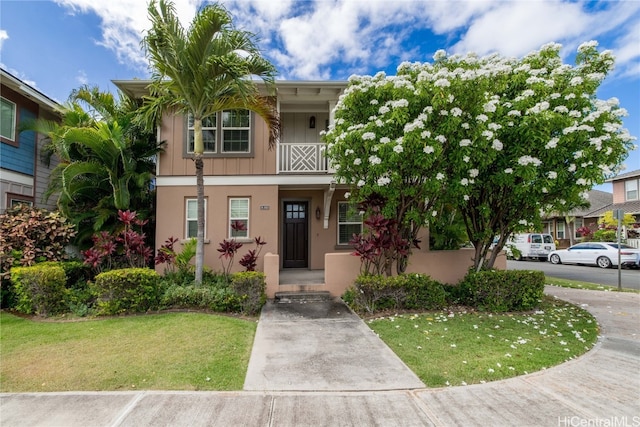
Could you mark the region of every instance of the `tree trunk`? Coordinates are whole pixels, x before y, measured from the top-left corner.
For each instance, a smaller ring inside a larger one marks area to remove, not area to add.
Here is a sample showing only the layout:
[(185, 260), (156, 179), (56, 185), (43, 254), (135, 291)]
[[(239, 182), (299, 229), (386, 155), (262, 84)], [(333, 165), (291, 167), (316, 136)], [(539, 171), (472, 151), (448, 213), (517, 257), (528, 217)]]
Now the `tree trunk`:
[(204, 149), (202, 131), (202, 121), (200, 117), (194, 117), (194, 156), (196, 171), (197, 201), (197, 238), (195, 266), (195, 285), (200, 286), (202, 282), (204, 261), (204, 241), (205, 219), (203, 165), (203, 155)]
[(204, 197), (203, 163), (202, 155), (196, 155), (195, 158), (197, 195), (197, 240), (195, 262), (195, 285), (197, 286), (201, 285), (203, 276), (204, 256), (204, 238), (205, 220)]

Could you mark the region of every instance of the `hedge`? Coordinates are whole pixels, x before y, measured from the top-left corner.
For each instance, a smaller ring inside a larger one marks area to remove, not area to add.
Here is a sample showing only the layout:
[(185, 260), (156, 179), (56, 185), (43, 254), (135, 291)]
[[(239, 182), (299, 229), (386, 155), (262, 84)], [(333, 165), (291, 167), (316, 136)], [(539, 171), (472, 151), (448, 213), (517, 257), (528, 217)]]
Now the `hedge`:
[(155, 271), (147, 268), (126, 268), (104, 272), (97, 275), (95, 279), (94, 290), (97, 297), (97, 315), (114, 315), (126, 313), (139, 313), (158, 308), (162, 294), (159, 277)]
[(462, 297), (465, 304), (484, 310), (493, 312), (524, 311), (535, 308), (543, 298), (545, 282), (544, 272), (539, 271), (517, 270), (493, 270), (469, 273), (459, 284)]
[(65, 286), (66, 280), (65, 272), (62, 267), (55, 265), (47, 265), (37, 264), (37, 265), (25, 267), (13, 267), (11, 270), (11, 281), (14, 287), (17, 299), (16, 309), (20, 312), (27, 314), (35, 313), (41, 316), (47, 316), (64, 312), (67, 309), (65, 299), (67, 290)]

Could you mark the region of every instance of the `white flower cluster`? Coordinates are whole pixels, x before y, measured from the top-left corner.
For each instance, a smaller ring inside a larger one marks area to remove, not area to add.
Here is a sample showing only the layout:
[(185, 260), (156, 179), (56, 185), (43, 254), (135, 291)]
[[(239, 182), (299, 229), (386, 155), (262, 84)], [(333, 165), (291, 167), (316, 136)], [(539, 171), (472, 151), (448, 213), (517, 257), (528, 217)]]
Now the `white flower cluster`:
[(526, 156), (522, 156), (518, 159), (518, 163), (522, 166), (526, 166), (530, 164), (533, 164), (534, 166), (538, 166), (542, 164), (542, 162), (537, 158), (527, 155)]

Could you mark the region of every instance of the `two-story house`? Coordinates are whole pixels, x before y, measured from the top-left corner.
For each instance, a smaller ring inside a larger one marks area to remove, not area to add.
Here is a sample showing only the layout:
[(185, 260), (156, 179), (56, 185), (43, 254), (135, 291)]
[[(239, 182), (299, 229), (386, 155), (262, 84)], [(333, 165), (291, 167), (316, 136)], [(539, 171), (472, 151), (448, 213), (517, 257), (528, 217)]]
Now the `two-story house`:
[(626, 233), (627, 243), (640, 248), (640, 169), (636, 169), (616, 176), (607, 181), (612, 183), (613, 189), (613, 203), (608, 206), (590, 213), (589, 215), (593, 217), (602, 217), (606, 211), (622, 210), (625, 214), (629, 214), (633, 215), (636, 223), (626, 229)]
[(59, 119), (58, 109), (61, 105), (3, 69), (0, 69), (0, 205), (0, 212), (4, 212), (9, 207), (22, 203), (55, 210), (55, 203), (42, 200), (42, 195), (47, 187), (50, 173), (56, 164), (55, 158), (49, 159), (41, 158), (42, 147), (45, 142), (43, 136), (31, 131), (20, 131), (20, 124), (29, 119), (44, 118), (48, 120), (54, 120)]
[[(295, 286), (286, 287), (279, 281), (280, 273), (296, 269), (324, 271), (323, 282), (303, 287), (308, 290), (326, 289), (338, 296), (360, 271), (360, 259), (351, 255), (353, 248), (348, 244), (353, 234), (362, 231), (362, 217), (351, 209), (345, 195), (349, 187), (337, 183), (325, 156), (321, 133), (332, 121), (332, 111), (347, 83), (332, 81), (277, 81), (277, 105), (281, 122), (281, 137), (274, 149), (269, 151), (267, 127), (260, 117), (246, 111), (224, 111), (204, 121), (205, 247), (205, 265), (214, 270), (221, 270), (218, 248), (223, 239), (235, 239), (245, 244), (238, 252), (238, 258), (253, 247), (252, 240), (258, 236), (266, 242), (258, 268), (267, 274), (268, 295), (272, 296), (275, 290), (303, 289)], [(166, 114), (158, 131), (159, 140), (166, 141), (165, 150), (157, 159), (156, 187), (157, 191), (156, 240), (158, 246), (171, 236), (184, 240), (196, 236), (197, 224), (195, 167), (192, 159), (193, 145), (192, 123), (187, 115)], [(439, 253), (425, 251), (430, 260), (411, 258), (408, 270), (421, 270), (444, 282), (455, 283), (463, 276), (471, 262), (472, 252), (451, 251)], [(139, 97), (146, 93), (149, 81), (135, 80), (119, 81), (113, 83), (130, 97)], [(243, 225), (242, 230), (234, 230), (231, 225), (238, 222)]]

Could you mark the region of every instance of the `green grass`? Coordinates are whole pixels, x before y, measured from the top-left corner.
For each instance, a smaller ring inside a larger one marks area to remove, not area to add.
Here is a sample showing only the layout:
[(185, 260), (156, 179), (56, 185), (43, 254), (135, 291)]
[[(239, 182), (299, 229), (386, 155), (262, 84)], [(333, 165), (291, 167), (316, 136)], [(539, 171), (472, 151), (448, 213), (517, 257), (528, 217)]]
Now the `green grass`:
[(2, 312), (0, 316), (0, 392), (88, 390), (125, 390), (148, 389), (177, 390), (237, 390), (242, 389), (257, 323), (228, 317), (199, 313), (174, 313), (70, 322), (40, 322), (22, 318)]
[(556, 365), (583, 354), (597, 342), (598, 328), (596, 320), (586, 311), (567, 303), (546, 298), (538, 311), (524, 314), (494, 314), (471, 312), (443, 312), (397, 315), (370, 320), (368, 324), (393, 351), (409, 366), (428, 387), (454, 386), (493, 381), (538, 371)]
[(545, 284), (551, 285), (570, 288), (591, 290), (608, 291), (618, 291), (625, 292), (640, 293), (640, 291), (635, 289), (626, 288), (622, 288), (622, 290), (618, 290), (617, 286), (609, 286), (580, 281), (570, 280), (546, 276)]

